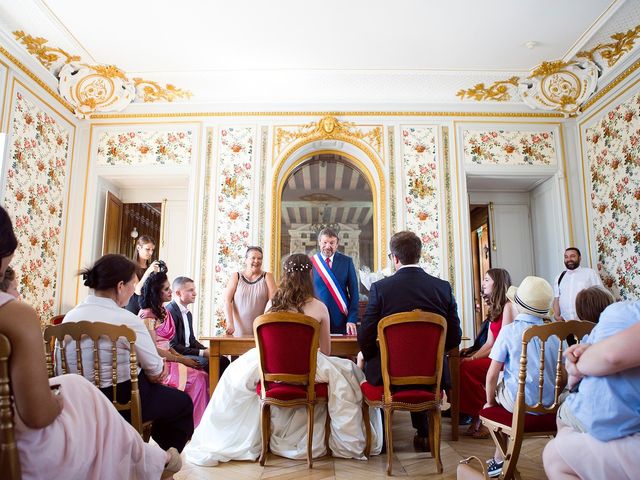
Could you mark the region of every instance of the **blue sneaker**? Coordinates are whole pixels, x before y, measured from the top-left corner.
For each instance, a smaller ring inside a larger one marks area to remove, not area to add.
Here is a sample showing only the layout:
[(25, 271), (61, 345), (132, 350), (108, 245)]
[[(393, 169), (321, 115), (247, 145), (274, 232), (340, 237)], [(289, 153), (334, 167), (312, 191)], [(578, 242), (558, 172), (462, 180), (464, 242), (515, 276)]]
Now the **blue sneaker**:
[(490, 459), (488, 462), (488, 469), (487, 467), (488, 476), (491, 478), (499, 477), (502, 472), (504, 462), (498, 462), (494, 459)]

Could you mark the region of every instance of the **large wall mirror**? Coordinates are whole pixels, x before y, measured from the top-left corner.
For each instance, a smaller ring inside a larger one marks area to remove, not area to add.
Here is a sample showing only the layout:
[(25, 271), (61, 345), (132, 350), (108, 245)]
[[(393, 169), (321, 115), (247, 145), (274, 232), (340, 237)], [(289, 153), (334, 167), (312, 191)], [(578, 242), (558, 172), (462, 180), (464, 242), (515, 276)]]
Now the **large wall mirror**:
[(284, 182), (281, 200), (280, 250), (282, 259), (292, 253), (300, 253), (313, 254), (317, 248), (317, 235), (322, 228), (329, 226), (338, 231), (340, 239), (339, 251), (353, 258), (357, 270), (365, 266), (373, 269), (374, 250), (373, 221), (374, 211), (372, 189), (365, 175), (350, 162), (338, 154), (319, 154), (311, 157), (295, 169)]

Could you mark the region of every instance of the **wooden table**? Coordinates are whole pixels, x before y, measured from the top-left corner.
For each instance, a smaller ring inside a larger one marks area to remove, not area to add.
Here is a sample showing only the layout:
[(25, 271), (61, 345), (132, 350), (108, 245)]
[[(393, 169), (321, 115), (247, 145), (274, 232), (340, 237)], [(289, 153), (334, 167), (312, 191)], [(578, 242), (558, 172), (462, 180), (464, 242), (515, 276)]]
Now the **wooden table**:
[[(255, 347), (255, 341), (253, 335), (248, 336), (237, 337), (229, 336), (207, 337), (200, 337), (200, 341), (209, 341), (209, 348), (210, 352), (209, 363), (210, 391), (211, 396), (216, 388), (220, 376), (219, 369), (219, 360), (221, 355), (233, 355), (238, 356)], [(355, 335), (331, 336), (331, 354), (337, 356), (356, 356), (360, 349)]]

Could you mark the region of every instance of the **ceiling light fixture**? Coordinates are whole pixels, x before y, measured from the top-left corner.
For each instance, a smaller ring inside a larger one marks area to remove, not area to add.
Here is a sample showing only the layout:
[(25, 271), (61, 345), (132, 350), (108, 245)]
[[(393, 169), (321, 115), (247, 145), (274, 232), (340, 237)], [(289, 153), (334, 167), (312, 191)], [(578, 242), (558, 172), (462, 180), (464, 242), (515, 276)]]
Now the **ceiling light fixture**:
[(539, 44), (535, 41), (532, 40), (525, 42), (525, 44), (524, 44), (528, 49), (532, 49), (536, 47)]

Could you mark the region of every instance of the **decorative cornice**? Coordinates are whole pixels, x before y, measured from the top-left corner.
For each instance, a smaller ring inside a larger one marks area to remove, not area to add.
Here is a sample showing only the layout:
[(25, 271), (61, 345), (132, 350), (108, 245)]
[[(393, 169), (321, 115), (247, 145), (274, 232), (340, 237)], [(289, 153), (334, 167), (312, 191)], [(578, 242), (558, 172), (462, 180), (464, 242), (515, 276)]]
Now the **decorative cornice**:
[(19, 60), (4, 48), (0, 44), (0, 53), (10, 61), (31, 79), (41, 87), (61, 104), (65, 108), (70, 112), (74, 114), (74, 107), (43, 81)]
[(455, 94), (463, 100), (466, 98), (478, 101), (491, 100), (500, 102), (512, 100), (510, 90), (518, 85), (519, 77), (513, 76), (507, 80), (501, 81), (497, 81), (487, 88), (482, 82), (467, 90), (461, 89)]
[(409, 117), (413, 116), (418, 117), (501, 117), (514, 118), (562, 118), (563, 114), (557, 113), (523, 112), (464, 112), (456, 111), (450, 112), (440, 111), (317, 111), (231, 111), (227, 112), (186, 112), (152, 113), (106, 114), (94, 114), (89, 117), (93, 119), (128, 119), (151, 118), (181, 118), (204, 117), (247, 117), (251, 116), (264, 117), (301, 116), (356, 116), (397, 117), (404, 116)]
[(582, 111), (584, 112), (588, 109), (604, 96), (618, 85), (634, 72), (640, 68), (640, 59), (638, 59), (630, 66), (626, 69), (613, 80), (607, 84), (604, 88), (600, 90), (594, 95), (586, 102), (582, 105)]
[[(590, 100), (597, 89), (597, 83), (605, 67), (610, 69), (625, 55), (633, 50), (636, 39), (640, 38), (640, 25), (625, 32), (614, 33), (610, 38), (615, 41), (609, 43), (599, 44), (590, 50), (578, 52), (575, 56), (576, 60), (567, 62), (561, 60), (545, 61), (532, 69), (530, 75), (525, 79), (514, 76), (506, 80), (497, 81), (487, 88), (484, 83), (480, 83), (469, 89), (458, 91), (456, 95), (462, 100), (469, 99), (477, 101), (508, 101), (516, 91), (522, 101), (533, 108), (539, 108), (561, 112), (565, 116), (574, 116), (602, 96), (600, 95), (594, 100)], [(617, 79), (602, 89), (608, 91), (616, 80), (621, 81)]]
[(72, 111), (80, 118), (86, 118), (95, 111), (120, 111), (133, 102), (145, 102), (172, 101), (178, 98), (191, 98), (191, 92), (167, 84), (164, 88), (156, 82), (139, 78), (130, 80), (122, 70), (113, 65), (106, 65), (81, 63), (81, 58), (70, 54), (59, 48), (48, 46), (45, 38), (31, 36), (22, 31), (13, 32), (16, 39), (25, 46), (28, 52), (32, 55), (58, 79), (60, 94), (74, 107)]

